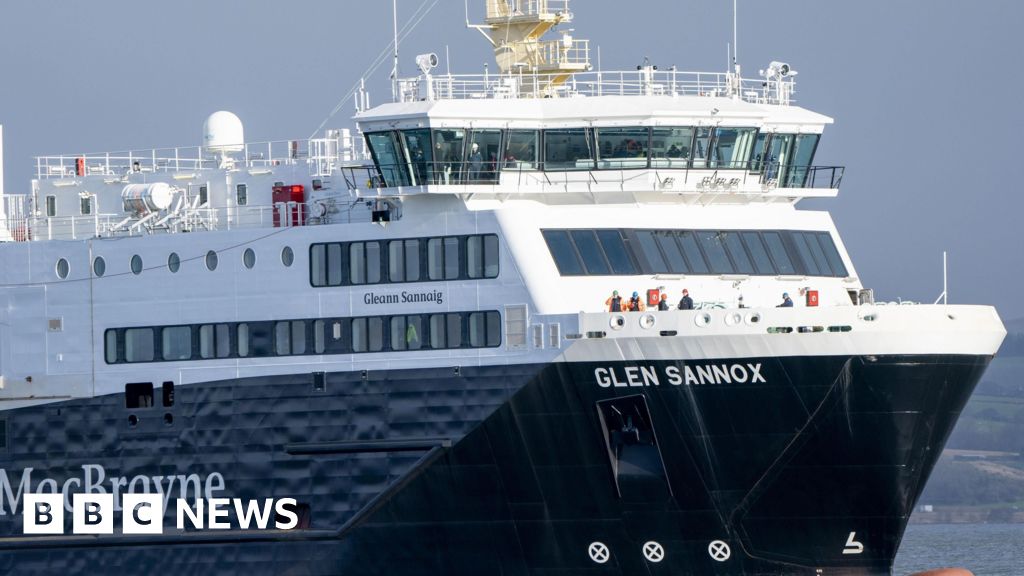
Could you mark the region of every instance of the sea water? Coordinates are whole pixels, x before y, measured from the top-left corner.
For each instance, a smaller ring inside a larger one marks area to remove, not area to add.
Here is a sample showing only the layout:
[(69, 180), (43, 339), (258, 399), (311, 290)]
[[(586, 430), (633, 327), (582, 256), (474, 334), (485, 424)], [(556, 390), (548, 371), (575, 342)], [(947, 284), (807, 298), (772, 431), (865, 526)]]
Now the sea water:
[(905, 576), (916, 572), (945, 567), (958, 567), (970, 569), (977, 576), (1024, 576), (1024, 524), (950, 524), (946, 525), (909, 525), (895, 563), (894, 575)]

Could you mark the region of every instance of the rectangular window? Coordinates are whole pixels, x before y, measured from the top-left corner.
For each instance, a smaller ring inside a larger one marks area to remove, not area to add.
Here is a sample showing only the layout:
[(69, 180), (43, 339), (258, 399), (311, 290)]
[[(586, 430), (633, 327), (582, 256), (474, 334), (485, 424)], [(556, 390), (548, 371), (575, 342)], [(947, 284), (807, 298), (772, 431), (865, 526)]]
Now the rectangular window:
[(665, 256), (668, 267), (668, 271), (677, 274), (684, 274), (689, 272), (689, 267), (684, 257), (676, 240), (676, 234), (668, 231), (655, 232), (655, 238), (662, 252)]
[(273, 354), (273, 322), (257, 322), (249, 324), (250, 342), (250, 351), (253, 357), (267, 357)]
[(810, 169), (820, 137), (820, 135), (814, 134), (800, 134), (795, 137), (794, 152), (792, 156), (791, 165), (789, 170), (785, 187), (792, 188), (802, 188), (806, 186), (810, 173)]
[(473, 130), (470, 135), (470, 143), (468, 147), (465, 167), (467, 172), (466, 181), (471, 184), (486, 184), (493, 183), (497, 178), (497, 168), (501, 146), (502, 130)]
[(483, 278), (494, 278), (498, 276), (498, 240), (496, 235), (469, 236), (466, 242), (467, 262), (467, 276), (472, 279)]
[(105, 359), (107, 364), (114, 364), (118, 363), (118, 349), (117, 345), (118, 339), (116, 330), (111, 329), (105, 332)]
[(721, 235), (730, 257), (735, 267), (735, 273), (750, 275), (756, 273), (754, 266), (749, 257), (744, 247), (739, 233), (735, 232), (720, 232)]
[(80, 210), (82, 215), (92, 215), (92, 208), (93, 196), (86, 195), (81, 197), (81, 205)]
[(758, 132), (756, 128), (717, 128), (715, 132), (714, 144), (709, 161), (709, 166), (713, 168), (728, 169), (746, 169), (749, 164)]
[(797, 271), (790, 258), (786, 250), (779, 232), (764, 232), (762, 236), (768, 248), (769, 253), (774, 263), (778, 274), (785, 275), (795, 275)]
[(760, 275), (775, 275), (776, 271), (760, 236), (757, 232), (744, 232), (740, 234), (753, 260), (755, 267), (756, 273)]
[(430, 316), (429, 324), (430, 334), (429, 339), (431, 348), (436, 349), (442, 349), (446, 348), (446, 340), (445, 336), (446, 328), (446, 317), (442, 314), (435, 314)]
[(125, 405), (127, 409), (149, 408), (154, 406), (154, 388), (152, 383), (130, 383), (125, 385)]
[(710, 272), (717, 274), (732, 274), (734, 270), (725, 249), (724, 240), (720, 232), (714, 231), (702, 231), (697, 233), (698, 240), (710, 266)]
[(500, 316), (497, 312), (476, 312), (469, 314), (468, 318), (469, 340), (469, 345), (474, 348), (493, 347), (500, 346), (501, 331)]
[(342, 245), (338, 243), (327, 244), (326, 251), (326, 280), (328, 286), (341, 286), (343, 283), (343, 278)]
[(446, 326), (447, 344), (448, 348), (462, 348), (462, 327), (461, 314), (456, 313), (446, 314)]
[(171, 407), (174, 405), (175, 397), (175, 386), (173, 382), (164, 382), (162, 388), (162, 398), (164, 407)]
[(679, 242), (688, 261), (692, 273), (697, 274), (705, 274), (709, 273), (710, 269), (699, 248), (695, 232), (689, 231), (682, 231), (679, 236)]
[(291, 333), (290, 337), (291, 341), (291, 353), (294, 355), (302, 355), (306, 353), (306, 322), (299, 320), (290, 322), (291, 328)]
[(367, 351), (367, 318), (354, 318), (351, 323), (352, 347), (353, 352), (360, 353)]
[(828, 232), (816, 233), (817, 238), (834, 274), (839, 277), (844, 277), (848, 276), (848, 272), (835, 244)]
[(653, 231), (645, 230), (640, 230), (635, 232), (635, 237), (646, 264), (643, 269), (649, 273), (660, 274), (668, 273), (670, 270), (659, 248), (657, 240)]
[(247, 184), (236, 184), (236, 201), (238, 206), (247, 206)]
[(275, 324), (275, 351), (277, 355), (282, 356), (289, 355), (291, 350), (291, 343), (290, 338), (291, 332), (290, 327), (290, 323), (282, 321)]
[(595, 166), (595, 157), (589, 129), (581, 128), (577, 129), (549, 130), (544, 132), (545, 157), (544, 171), (555, 171), (593, 170)]
[(619, 275), (632, 275), (637, 273), (636, 267), (630, 257), (623, 238), (619, 230), (598, 230), (597, 235), (606, 256), (610, 264), (613, 273)]
[(215, 329), (216, 351), (216, 358), (227, 358), (231, 356), (231, 326), (227, 324), (218, 324)]
[(208, 324), (199, 326), (199, 357), (203, 359), (210, 359), (215, 357), (215, 326)]
[(47, 217), (54, 217), (56, 214), (56, 196), (52, 195), (45, 196), (45, 208)]
[(312, 286), (317, 287), (323, 287), (327, 285), (327, 277), (326, 248), (326, 244), (313, 244), (310, 249), (310, 281)]
[(636, 128), (601, 128), (595, 129), (598, 155), (597, 165), (599, 169), (625, 169), (648, 168), (649, 129), (645, 128)]
[(125, 330), (124, 334), (125, 342), (125, 361), (129, 363), (146, 362), (151, 362), (155, 359), (154, 332), (152, 328), (131, 328)]
[(833, 275), (831, 268), (818, 241), (815, 233), (811, 232), (798, 233), (802, 236), (811, 254), (820, 275), (827, 276)]
[(393, 283), (405, 281), (405, 265), (404, 256), (405, 246), (404, 241), (398, 240), (389, 242), (388, 247), (388, 280)]
[(238, 356), (243, 358), (248, 357), (250, 352), (249, 339), (249, 329), (248, 324), (242, 323), (237, 325), (237, 336), (236, 340), (238, 349)]
[(355, 285), (367, 283), (367, 274), (365, 252), (365, 243), (361, 242), (354, 242), (349, 245), (349, 279), (351, 283)]
[(609, 275), (611, 272), (611, 268), (604, 255), (595, 233), (593, 230), (573, 230), (570, 234), (582, 259), (588, 275)]
[(672, 168), (679, 169), (688, 167), (693, 144), (694, 128), (653, 128), (652, 133), (652, 142), (651, 146), (652, 168)]
[(371, 133), (366, 135), (371, 153), (384, 187), (410, 186), (410, 182), (407, 164), (403, 152), (394, 132), (388, 131), (387, 132)]
[(517, 349), (522, 349), (526, 347), (526, 339), (528, 316), (527, 306), (523, 305), (512, 305), (505, 307), (505, 339), (508, 349), (512, 350)]
[(389, 325), (391, 344), (390, 349), (394, 351), (401, 351), (407, 349), (406, 338), (406, 332), (407, 328), (406, 317), (402, 316), (395, 316), (390, 319), (390, 327)]
[(564, 276), (576, 276), (585, 274), (583, 266), (578, 257), (575, 249), (567, 231), (561, 230), (545, 230), (542, 233), (561, 275)]
[(806, 275), (819, 276), (824, 273), (819, 267), (817, 260), (813, 256), (803, 234), (798, 232), (790, 235), (792, 243), (795, 248), (800, 261), (804, 263), (803, 271)]
[(461, 182), (463, 152), (466, 138), (466, 130), (435, 130), (433, 134), (434, 148), (434, 163), (436, 167), (435, 179), (437, 184), (457, 184)]
[(706, 127), (700, 127), (696, 129), (692, 153), (692, 164), (693, 168), (700, 169), (707, 168), (710, 144), (711, 144), (712, 128)]
[(200, 206), (206, 205), (209, 201), (208, 194), (208, 185), (204, 185), (199, 187), (199, 202)]
[(455, 237), (446, 237), (443, 242), (444, 246), (444, 279), (450, 280), (459, 278), (460, 254), (459, 238)]
[(515, 170), (530, 171), (539, 169), (539, 132), (534, 130), (509, 130), (508, 135), (508, 140), (503, 160), (503, 170)]
[(438, 182), (434, 180), (433, 152), (432, 152), (430, 132), (428, 129), (416, 129), (401, 132), (403, 141), (412, 169), (413, 185), (420, 186)]

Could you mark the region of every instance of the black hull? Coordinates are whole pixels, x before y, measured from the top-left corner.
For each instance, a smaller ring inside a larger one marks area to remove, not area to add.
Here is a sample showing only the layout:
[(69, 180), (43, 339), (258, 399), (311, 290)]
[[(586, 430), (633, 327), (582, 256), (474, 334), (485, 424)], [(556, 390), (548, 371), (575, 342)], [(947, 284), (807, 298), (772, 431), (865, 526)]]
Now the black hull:
[[(249, 531), (170, 533), (160, 537), (22, 537), (21, 513), (0, 515), (0, 574), (218, 574), (502, 576), (709, 574), (720, 575), (805, 574), (888, 575), (912, 508), (959, 414), (991, 358), (969, 356), (767, 358), (720, 361), (523, 365), (328, 374), (322, 391), (309, 374), (179, 386), (174, 407), (134, 410), (141, 422), (130, 429), (122, 394), (6, 412), (9, 448), (0, 460), (14, 489), (25, 468), (34, 467), (32, 487), (42, 478), (81, 476), (83, 463), (103, 465), (106, 477), (221, 472), (229, 498), (293, 497), (309, 506), (309, 528), (285, 533)], [(714, 384), (686, 382), (684, 367), (744, 367)], [(654, 540), (665, 550), (660, 563), (645, 559), (643, 545)], [(595, 562), (587, 552), (593, 542), (603, 543), (610, 553), (606, 563)], [(708, 551), (715, 540), (730, 546), (729, 559), (717, 562)]]

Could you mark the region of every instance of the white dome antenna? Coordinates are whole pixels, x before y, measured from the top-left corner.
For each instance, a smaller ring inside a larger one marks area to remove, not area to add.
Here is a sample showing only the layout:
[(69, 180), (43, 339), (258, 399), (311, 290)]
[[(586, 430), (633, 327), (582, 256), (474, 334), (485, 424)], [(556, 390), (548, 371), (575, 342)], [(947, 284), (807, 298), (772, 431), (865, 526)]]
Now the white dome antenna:
[(222, 161), (222, 168), (230, 164), (229, 154), (243, 151), (245, 142), (243, 124), (237, 115), (227, 111), (219, 111), (210, 115), (205, 121), (203, 129), (203, 146), (209, 151), (216, 154), (220, 154)]

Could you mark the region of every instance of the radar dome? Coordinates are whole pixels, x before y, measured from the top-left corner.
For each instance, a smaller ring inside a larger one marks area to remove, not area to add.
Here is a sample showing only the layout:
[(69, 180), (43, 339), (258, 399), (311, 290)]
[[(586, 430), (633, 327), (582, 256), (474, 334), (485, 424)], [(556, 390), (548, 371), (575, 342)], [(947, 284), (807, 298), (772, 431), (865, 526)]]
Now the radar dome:
[(212, 151), (227, 152), (236, 152), (244, 150), (244, 132), (241, 120), (233, 113), (226, 111), (219, 111), (210, 115), (204, 123), (203, 136), (203, 143), (206, 148)]

